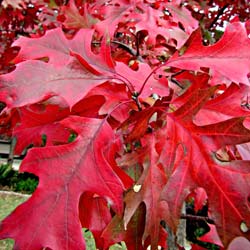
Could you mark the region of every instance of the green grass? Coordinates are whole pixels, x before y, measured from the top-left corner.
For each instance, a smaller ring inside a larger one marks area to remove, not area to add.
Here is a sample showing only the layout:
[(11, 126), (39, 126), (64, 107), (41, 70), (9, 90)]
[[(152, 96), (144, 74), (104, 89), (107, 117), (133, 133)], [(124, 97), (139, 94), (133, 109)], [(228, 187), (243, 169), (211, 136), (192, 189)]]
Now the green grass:
[[(12, 195), (14, 194), (4, 193), (0, 193), (0, 221), (3, 219), (15, 209), (18, 205), (22, 203), (29, 198), (27, 197), (29, 196)], [(88, 232), (84, 232), (84, 237), (86, 241), (86, 249), (89, 250), (96, 250), (95, 243), (94, 239), (90, 231), (86, 231)], [(0, 250), (12, 250), (13, 248), (14, 241), (10, 239), (5, 239), (7, 240), (0, 240)], [(117, 244), (111, 247), (110, 246), (110, 250), (126, 250), (126, 248), (124, 244), (120, 245)]]
[[(27, 197), (11, 195), (2, 193), (0, 195), (0, 221), (6, 217), (9, 214), (20, 204), (24, 202), (27, 198)], [(13, 249), (13, 243), (14, 241), (10, 239), (5, 239), (7, 240), (1, 240), (0, 243), (0, 250), (9, 250)]]

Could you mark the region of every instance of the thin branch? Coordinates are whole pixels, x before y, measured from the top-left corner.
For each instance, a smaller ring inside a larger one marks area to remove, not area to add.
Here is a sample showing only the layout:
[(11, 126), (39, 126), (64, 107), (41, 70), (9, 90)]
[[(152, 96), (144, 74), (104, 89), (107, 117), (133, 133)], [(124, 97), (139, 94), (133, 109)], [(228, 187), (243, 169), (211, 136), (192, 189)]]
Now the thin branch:
[(181, 73), (185, 72), (185, 70), (181, 70), (177, 72), (172, 74), (171, 77), (174, 77), (181, 74)]
[[(135, 50), (131, 47), (126, 44), (123, 43), (119, 41), (113, 40), (109, 42), (112, 42), (110, 43), (116, 44), (118, 45), (126, 51), (133, 56), (137, 57), (135, 56), (137, 56), (137, 51)], [(92, 44), (95, 45), (99, 45), (102, 43), (99, 41), (93, 41)]]
[(226, 4), (219, 10), (217, 15), (209, 26), (208, 30), (209, 28), (209, 30), (212, 29), (212, 28), (216, 23), (220, 17), (222, 14), (223, 16), (223, 14), (225, 10), (229, 5), (230, 4)]
[(181, 219), (187, 219), (200, 221), (201, 220), (206, 222), (210, 224), (215, 224), (214, 220), (213, 220), (208, 217), (204, 216), (193, 215), (189, 214), (182, 214), (181, 217)]
[(170, 79), (173, 83), (177, 85), (179, 88), (184, 89), (184, 88), (180, 83), (180, 82), (176, 80), (176, 79), (171, 76)]
[(138, 97), (139, 97), (139, 96), (138, 92), (134, 92), (132, 95), (132, 98), (135, 102), (137, 106), (139, 111), (142, 111), (142, 107)]

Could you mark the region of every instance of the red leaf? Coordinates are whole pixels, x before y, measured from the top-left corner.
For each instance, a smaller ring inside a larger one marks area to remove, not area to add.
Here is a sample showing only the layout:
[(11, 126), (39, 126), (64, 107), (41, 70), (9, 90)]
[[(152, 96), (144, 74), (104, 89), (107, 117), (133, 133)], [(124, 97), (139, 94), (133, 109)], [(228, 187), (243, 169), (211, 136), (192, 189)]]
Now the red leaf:
[(166, 39), (175, 39), (177, 44), (176, 48), (179, 48), (184, 44), (188, 37), (186, 33), (176, 25), (175, 25), (169, 21), (163, 19), (162, 16), (163, 15), (161, 10), (154, 9), (148, 6), (144, 7), (145, 12), (143, 15), (139, 15), (141, 20), (136, 24), (135, 23), (136, 30), (139, 31), (143, 30), (150, 31), (148, 37), (149, 35), (147, 42), (150, 46), (154, 45), (156, 42), (156, 37), (160, 35), (164, 37)]
[(85, 193), (81, 196), (79, 208), (79, 213), (82, 226), (83, 227), (88, 228), (93, 234), (95, 239), (96, 247), (102, 249), (104, 245), (103, 238), (102, 240), (101, 235), (103, 231), (112, 219), (110, 211), (108, 208), (108, 206), (107, 202), (104, 198), (96, 196), (97, 197), (93, 197), (93, 194)]
[(167, 180), (164, 170), (160, 164), (157, 164), (158, 160), (158, 156), (154, 149), (155, 143), (153, 136), (148, 136), (147, 139), (148, 144), (147, 147), (142, 149), (143, 152), (148, 152), (145, 155), (145, 159), (143, 159), (143, 167), (144, 169), (142, 175), (133, 187), (133, 189), (128, 192), (125, 198), (126, 207), (124, 217), (125, 228), (127, 226), (132, 216), (136, 210), (143, 201), (146, 206), (146, 215), (145, 222), (146, 220), (145, 228), (143, 236), (143, 243), (150, 236), (150, 243), (153, 249), (157, 249), (158, 244), (160, 235), (160, 223), (162, 216), (163, 210), (160, 203), (160, 195), (163, 188), (166, 184)]
[[(0, 99), (2, 111), (0, 115), (0, 131), (17, 138), (16, 152), (20, 153), (31, 143), (35, 146), (29, 150), (19, 170), (30, 172), (39, 177), (39, 185), (31, 198), (19, 207), (0, 224), (0, 238), (12, 238), (16, 241), (15, 249), (26, 250), (41, 249), (66, 250), (85, 249), (81, 227), (88, 227), (93, 232), (99, 249), (106, 249), (113, 243), (125, 241), (128, 249), (151, 249), (172, 247), (184, 204), (188, 197), (195, 198), (194, 211), (200, 210), (206, 204), (210, 221), (214, 221), (211, 231), (199, 239), (221, 245), (225, 247), (237, 236), (249, 237), (250, 219), (250, 196), (249, 145), (250, 138), (249, 99), (250, 44), (248, 23), (244, 25), (235, 20), (246, 20), (240, 13), (226, 29), (223, 37), (213, 45), (203, 47), (201, 33), (197, 30), (188, 38), (189, 34), (199, 25), (205, 30), (210, 25), (209, 33), (217, 24), (207, 21), (211, 3), (203, 5), (198, 0), (194, 5), (180, 1), (143, 1), (127, 0), (95, 1), (69, 0), (65, 7), (63, 1), (53, 1), (47, 4), (42, 1), (34, 1), (23, 9), (8, 8), (1, 12), (0, 23), (4, 42), (1, 71), (6, 72), (16, 68), (11, 73), (0, 76)], [(60, 24), (65, 32), (60, 29), (51, 30), (39, 38), (20, 38), (8, 49), (12, 40), (21, 33), (33, 37)], [(223, 8), (211, 14), (213, 19), (217, 13), (221, 18), (213, 20), (221, 23), (226, 17), (218, 14), (228, 6), (222, 1), (217, 5)], [(56, 11), (64, 19), (62, 24), (55, 23)], [(236, 239), (236, 243), (243, 248), (248, 245)], [(71, 134), (77, 135), (72, 143), (68, 139)], [(44, 133), (47, 137), (46, 145), (41, 139)], [(21, 51), (15, 58), (17, 46)], [(197, 17), (204, 9), (204, 17)], [(231, 2), (226, 9), (231, 10)]]
[(17, 138), (17, 142), (15, 148), (15, 152), (17, 155), (22, 153), (25, 148), (31, 144), (34, 146), (41, 146), (42, 142), (42, 136), (46, 134), (46, 145), (49, 146), (62, 143), (67, 143), (70, 135), (70, 131), (65, 129), (66, 128), (59, 123), (56, 122), (63, 119), (69, 115), (69, 107), (63, 107), (63, 104), (55, 97), (42, 103), (39, 103), (18, 109), (18, 113), (20, 117), (20, 124), (16, 126), (13, 130), (13, 135)]
[(217, 97), (207, 102), (205, 106), (201, 109), (197, 115), (194, 120), (197, 125), (205, 125), (209, 123), (214, 123), (226, 120), (235, 117), (241, 117), (250, 115), (250, 111), (248, 108), (248, 96), (250, 92), (249, 87), (245, 85), (240, 84), (239, 86), (233, 83), (224, 91), (224, 92)]
[(64, 27), (68, 29), (75, 29), (88, 28), (92, 28), (93, 24), (97, 22), (98, 20), (93, 18), (88, 12), (87, 3), (83, 4), (84, 10), (84, 11), (83, 15), (80, 14), (78, 9), (76, 5), (74, 0), (70, 0), (67, 6), (62, 6), (61, 9), (61, 14), (64, 15), (65, 19), (63, 22)]
[[(106, 53), (106, 58), (102, 55), (98, 55), (94, 54), (91, 50), (91, 44), (94, 30), (90, 29), (83, 29), (79, 30), (75, 36), (71, 39), (67, 39), (61, 29), (57, 28), (52, 30), (47, 31), (43, 37), (29, 39), (31, 38), (22, 37), (15, 41), (14, 45), (21, 47), (21, 49), (18, 55), (15, 59), (15, 63), (18, 63), (27, 60), (41, 59), (48, 58), (50, 63), (58, 67), (61, 66), (68, 65), (71, 61), (73, 56), (88, 70), (89, 68), (100, 73), (108, 73), (109, 71), (113, 71), (113, 67), (109, 67), (111, 66), (110, 60), (112, 60), (108, 54), (109, 52)], [(105, 43), (102, 48), (107, 50), (109, 45)], [(89, 72), (93, 73), (92, 71)]]
[(167, 10), (170, 11), (171, 15), (176, 23), (181, 23), (185, 29), (185, 31), (188, 35), (189, 34), (195, 29), (198, 27), (198, 23), (196, 19), (193, 18), (191, 14), (185, 7), (185, 6), (179, 3), (178, 4), (173, 2), (174, 3), (167, 3), (166, 6)]
[(126, 229), (124, 225), (123, 218), (118, 216), (117, 215), (113, 217), (112, 221), (110, 223), (104, 231), (102, 235), (102, 237), (104, 240), (104, 249), (113, 244), (118, 242), (125, 241), (126, 242), (126, 246), (128, 250), (144, 250), (142, 237), (145, 224), (145, 207), (142, 203), (136, 211), (132, 217), (130, 221), (126, 227)]
[(29, 249), (39, 249), (44, 247), (48, 247), (52, 249), (84, 249), (84, 242), (82, 238), (80, 222), (78, 216), (78, 205), (81, 194), (85, 192), (91, 192), (106, 198), (109, 203), (119, 215), (122, 211), (122, 200), (123, 186), (119, 179), (103, 156), (103, 149), (107, 147), (112, 140), (112, 131), (109, 126), (105, 121), (96, 119), (73, 117), (66, 118), (61, 124), (77, 132), (78, 136), (75, 141), (69, 144), (65, 145), (31, 149), (22, 164), (21, 170), (31, 172), (39, 177), (39, 186), (31, 198), (26, 202), (20, 206), (8, 217), (1, 223), (0, 232), (2, 238), (10, 237), (15, 238), (16, 245), (15, 248), (28, 250)]
[(222, 244), (217, 232), (216, 229), (215, 225), (209, 225), (210, 229), (210, 231), (204, 235), (200, 237), (199, 236), (199, 240), (203, 241), (204, 242), (209, 242), (217, 245), (221, 247), (223, 247), (223, 244)]
[(204, 188), (208, 196), (209, 208), (222, 241), (225, 246), (232, 240), (235, 235), (241, 235), (240, 225), (242, 221), (249, 223), (250, 219), (248, 200), (249, 194), (246, 190), (250, 190), (250, 181), (249, 162), (245, 161), (240, 161), (222, 162), (216, 159), (215, 152), (219, 149), (227, 145), (233, 145), (249, 141), (250, 137), (250, 131), (244, 127), (242, 118), (234, 118), (226, 121), (204, 126), (197, 126), (193, 123), (192, 119), (199, 110), (214, 92), (214, 88), (208, 89), (196, 90), (187, 102), (173, 113), (169, 113), (167, 124), (160, 135), (161, 147), (157, 148), (160, 155), (171, 152), (170, 156), (164, 156), (162, 163), (166, 169), (167, 173), (171, 174), (162, 194), (162, 199), (167, 202), (170, 214), (166, 216), (166, 220), (171, 227), (176, 229), (179, 219), (183, 202), (189, 193), (194, 189), (200, 187)]
[(210, 68), (212, 76), (218, 75), (223, 78), (225, 83), (233, 81), (237, 83), (244, 83), (249, 85), (249, 81), (247, 75), (250, 71), (250, 41), (247, 35), (244, 25), (240, 23), (233, 23), (228, 25), (222, 38), (216, 44), (209, 46), (203, 46), (202, 43), (201, 33), (198, 29), (193, 33), (186, 44), (187, 48), (183, 55), (179, 56), (177, 52), (167, 63), (168, 66), (172, 66), (190, 70), (200, 70), (201, 67), (205, 67)]
[(35, 103), (56, 95), (62, 97), (68, 104), (71, 108), (76, 103), (83, 98), (92, 87), (105, 81), (101, 76), (101, 78), (91, 74), (77, 62), (74, 60), (66, 66), (60, 67), (58, 68), (53, 65), (38, 61), (27, 61), (19, 64), (14, 72), (0, 76), (1, 92), (0, 99), (6, 103), (9, 108), (19, 107)]

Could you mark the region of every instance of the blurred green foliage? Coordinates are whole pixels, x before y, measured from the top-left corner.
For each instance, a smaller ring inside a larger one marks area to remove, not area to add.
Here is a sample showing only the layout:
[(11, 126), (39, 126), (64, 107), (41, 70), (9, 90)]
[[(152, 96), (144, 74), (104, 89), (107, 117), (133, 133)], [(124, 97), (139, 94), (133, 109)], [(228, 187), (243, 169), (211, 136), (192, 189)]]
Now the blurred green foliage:
[(28, 173), (20, 173), (14, 170), (13, 170), (11, 166), (7, 164), (4, 164), (0, 166), (0, 188), (6, 190), (14, 191), (24, 193), (30, 194), (33, 193), (36, 188), (38, 184), (38, 177), (32, 174)]

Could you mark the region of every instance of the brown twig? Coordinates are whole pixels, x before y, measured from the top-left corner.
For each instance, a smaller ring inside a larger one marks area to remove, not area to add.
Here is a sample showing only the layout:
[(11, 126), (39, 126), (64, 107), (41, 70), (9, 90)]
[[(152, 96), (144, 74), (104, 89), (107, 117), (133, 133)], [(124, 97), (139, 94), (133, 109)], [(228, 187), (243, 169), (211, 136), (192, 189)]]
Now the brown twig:
[(212, 29), (212, 28), (216, 23), (220, 17), (222, 14), (223, 16), (223, 14), (225, 10), (229, 5), (230, 4), (225, 4), (218, 12), (216, 17), (214, 19), (209, 26), (208, 30), (209, 28), (209, 30)]
[(182, 214), (181, 216), (181, 220), (182, 219), (199, 220), (197, 221), (201, 220), (204, 221), (210, 224), (215, 224), (214, 220), (213, 220), (206, 216), (202, 216), (187, 214)]
[[(116, 44), (122, 48), (126, 51), (133, 56), (137, 56), (137, 51), (132, 48), (126, 44), (123, 43), (119, 41), (113, 40), (112, 39), (111, 43)], [(93, 41), (92, 44), (96, 45), (100, 45), (102, 43), (99, 41)]]

